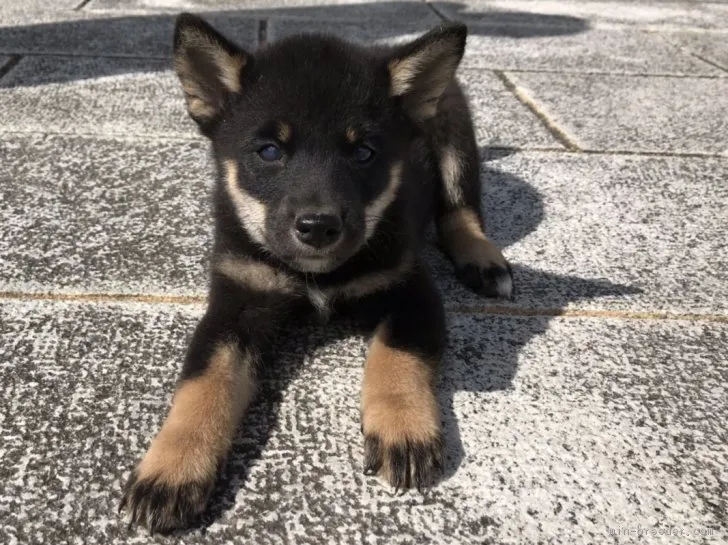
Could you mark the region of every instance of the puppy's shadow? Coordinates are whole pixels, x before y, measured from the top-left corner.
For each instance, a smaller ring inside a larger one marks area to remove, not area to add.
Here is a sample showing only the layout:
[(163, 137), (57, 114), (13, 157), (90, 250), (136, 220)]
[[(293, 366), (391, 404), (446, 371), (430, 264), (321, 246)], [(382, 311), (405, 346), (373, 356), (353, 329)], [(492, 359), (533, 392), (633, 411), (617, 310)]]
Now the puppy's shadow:
[[(517, 372), (519, 352), (534, 338), (547, 330), (552, 319), (570, 303), (602, 297), (621, 297), (641, 293), (640, 289), (615, 283), (605, 279), (594, 279), (548, 273), (529, 266), (513, 263), (513, 270), (517, 291), (515, 299), (509, 306), (515, 309), (536, 305), (547, 310), (544, 314), (521, 319), (495, 314), (469, 314), (449, 313), (449, 342), (438, 392), (447, 447), (444, 477), (448, 478), (456, 473), (465, 455), (453, 399), (458, 392), (477, 392), (485, 396), (491, 392), (511, 389)], [(268, 441), (278, 426), (278, 410), (287, 385), (294, 379), (307, 355), (322, 345), (360, 331), (359, 324), (343, 322), (322, 333), (316, 325), (308, 324), (285, 334), (271, 358), (275, 365), (261, 369), (261, 392), (242, 426), (204, 522), (208, 524), (234, 505), (238, 491), (245, 483), (250, 470), (260, 458)], [(516, 243), (538, 228), (544, 216), (543, 198), (535, 188), (519, 177), (492, 167), (489, 163), (512, 152), (504, 149), (482, 149), (485, 208), (489, 235), (504, 248)], [(425, 253), (442, 289), (445, 304), (453, 309), (453, 301), (467, 301), (477, 304), (488, 303), (453, 282), (452, 266), (431, 246)]]

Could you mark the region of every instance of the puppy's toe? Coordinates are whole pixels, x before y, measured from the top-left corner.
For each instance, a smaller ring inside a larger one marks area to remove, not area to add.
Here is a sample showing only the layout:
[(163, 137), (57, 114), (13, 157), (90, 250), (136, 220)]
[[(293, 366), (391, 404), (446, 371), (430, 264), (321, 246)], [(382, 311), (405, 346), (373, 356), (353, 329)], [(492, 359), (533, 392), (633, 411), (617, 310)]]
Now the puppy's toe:
[(209, 480), (205, 482), (185, 482), (172, 485), (164, 483), (157, 477), (152, 476), (141, 478), (138, 472), (134, 471), (124, 487), (123, 495), (119, 510), (126, 510), (130, 517), (130, 525), (138, 525), (145, 526), (152, 534), (157, 533), (165, 534), (180, 529), (188, 527), (196, 521), (205, 510), (208, 498), (214, 484), (214, 480)]
[(430, 440), (413, 442), (404, 439), (395, 443), (385, 443), (376, 435), (368, 435), (365, 440), (365, 450), (364, 473), (368, 475), (380, 474), (394, 488), (395, 493), (416, 487), (419, 491), (423, 491), (432, 485), (442, 471), (443, 457), (443, 443), (440, 436), (434, 437)]
[(469, 263), (456, 268), (456, 274), (459, 280), (470, 289), (475, 292), (486, 297), (509, 299), (513, 296), (513, 280), (511, 267), (506, 262), (505, 266), (497, 264), (491, 264), (483, 266), (477, 264)]

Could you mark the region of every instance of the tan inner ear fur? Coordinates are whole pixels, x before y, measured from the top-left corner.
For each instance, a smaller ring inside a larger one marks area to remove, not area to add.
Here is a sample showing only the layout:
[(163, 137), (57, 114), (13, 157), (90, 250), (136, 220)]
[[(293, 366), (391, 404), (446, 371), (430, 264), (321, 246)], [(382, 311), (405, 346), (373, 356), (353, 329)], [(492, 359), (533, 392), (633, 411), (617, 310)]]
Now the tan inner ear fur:
[(177, 53), (174, 60), (174, 68), (181, 82), (186, 99), (189, 112), (193, 117), (202, 119), (212, 117), (222, 105), (212, 102), (208, 92), (203, 88), (198, 72), (187, 53), (193, 50), (201, 52), (207, 56), (208, 62), (217, 68), (219, 82), (223, 88), (230, 92), (237, 93), (241, 91), (240, 77), (247, 60), (243, 55), (231, 54), (224, 50), (221, 45), (210, 38), (191, 29), (187, 29), (184, 33), (182, 39), (183, 46), (182, 51)]
[(436, 114), (438, 100), (451, 81), (459, 62), (459, 57), (452, 52), (450, 44), (446, 42), (436, 42), (426, 47), (422, 50), (407, 57), (394, 59), (388, 64), (391, 79), (390, 86), (390, 96), (410, 96), (409, 112), (416, 118), (422, 120), (428, 119)]

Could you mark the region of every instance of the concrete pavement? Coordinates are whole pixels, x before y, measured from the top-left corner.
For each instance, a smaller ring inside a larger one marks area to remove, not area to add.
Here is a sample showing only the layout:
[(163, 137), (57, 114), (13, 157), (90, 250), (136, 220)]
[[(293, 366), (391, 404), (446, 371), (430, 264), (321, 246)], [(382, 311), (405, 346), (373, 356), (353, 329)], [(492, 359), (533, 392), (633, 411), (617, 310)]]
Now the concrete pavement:
[[(508, 544), (523, 543), (728, 543), (728, 248), (728, 2), (516, 0), (421, 1), (211, 0), (6, 0), (0, 4), (0, 543)], [(163, 420), (189, 334), (204, 309), (206, 253), (211, 228), (207, 204), (211, 167), (206, 145), (189, 119), (169, 61), (173, 17), (181, 10), (196, 10), (248, 48), (298, 31), (325, 30), (357, 40), (405, 40), (448, 18), (467, 21), (472, 29), (460, 75), (471, 97), (481, 149), (487, 229), (514, 265), (517, 296), (507, 305), (477, 298), (456, 284), (449, 263), (433, 248), (427, 252), (447, 303), (451, 337), (440, 389), (448, 451), (444, 480), (424, 498), (414, 492), (396, 497), (375, 478), (363, 476), (357, 395), (366, 343), (341, 325), (322, 330), (310, 324), (280, 342), (279, 368), (264, 377), (261, 397), (244, 423), (205, 526), (167, 539), (128, 529), (116, 513), (121, 485)]]

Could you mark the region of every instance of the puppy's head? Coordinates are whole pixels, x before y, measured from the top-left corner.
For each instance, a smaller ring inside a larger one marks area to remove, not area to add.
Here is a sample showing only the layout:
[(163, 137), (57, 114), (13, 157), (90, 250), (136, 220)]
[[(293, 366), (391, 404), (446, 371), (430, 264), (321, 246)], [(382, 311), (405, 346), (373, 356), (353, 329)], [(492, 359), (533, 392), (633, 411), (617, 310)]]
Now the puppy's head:
[(290, 266), (304, 272), (330, 272), (346, 261), (379, 229), (385, 229), (388, 222), (381, 221), (391, 203), (396, 199), (409, 146), (419, 126), (435, 115), (439, 99), (453, 77), (465, 46), (466, 28), (458, 24), (439, 27), (413, 42), (386, 52), (361, 48), (331, 37), (316, 35), (300, 36), (284, 40), (252, 55), (232, 43), (195, 15), (183, 14), (178, 18), (174, 43), (175, 67), (185, 94), (189, 114), (213, 143), (224, 191), (240, 224), (250, 238)]

